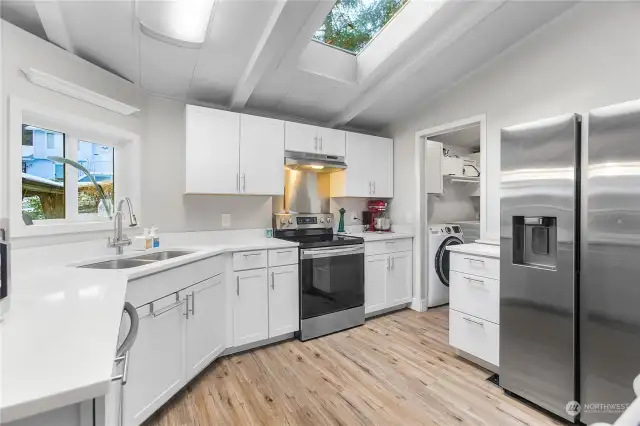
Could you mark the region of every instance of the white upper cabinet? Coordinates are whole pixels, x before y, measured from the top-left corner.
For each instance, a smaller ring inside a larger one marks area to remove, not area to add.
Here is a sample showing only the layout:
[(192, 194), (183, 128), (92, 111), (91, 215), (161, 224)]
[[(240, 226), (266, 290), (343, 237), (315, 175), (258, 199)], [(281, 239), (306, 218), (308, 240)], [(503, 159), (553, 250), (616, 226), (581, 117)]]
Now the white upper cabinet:
[(284, 121), (242, 114), (241, 119), (240, 142), (240, 193), (259, 195), (282, 195), (284, 191)]
[(289, 151), (319, 153), (319, 144), (317, 127), (315, 126), (291, 122), (285, 122), (285, 149)]
[(284, 125), (283, 121), (188, 105), (186, 111), (186, 193), (213, 194), (282, 195), (284, 191)]
[(293, 122), (285, 122), (285, 149), (291, 151), (313, 153), (337, 156), (345, 156), (345, 132), (340, 130), (325, 128)]
[(327, 155), (338, 156), (345, 156), (346, 149), (345, 145), (346, 133), (345, 131), (327, 128), (318, 128), (319, 145), (320, 153)]
[(238, 194), (239, 171), (240, 115), (235, 113), (213, 109), (187, 105), (186, 112), (186, 193), (215, 194)]
[(369, 135), (346, 132), (346, 153), (345, 160), (348, 168), (344, 171), (330, 174), (332, 197), (354, 197), (393, 198), (393, 140)]

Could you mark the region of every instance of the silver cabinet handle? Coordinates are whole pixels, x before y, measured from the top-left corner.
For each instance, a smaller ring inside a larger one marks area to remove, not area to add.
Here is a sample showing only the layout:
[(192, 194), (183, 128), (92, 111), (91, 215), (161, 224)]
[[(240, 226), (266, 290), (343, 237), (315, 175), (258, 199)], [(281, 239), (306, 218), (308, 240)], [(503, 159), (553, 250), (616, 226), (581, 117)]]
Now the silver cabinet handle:
[(323, 149), (323, 138), (324, 137), (320, 136), (320, 150), (322, 153)]
[(260, 256), (263, 254), (261, 253), (248, 253), (250, 254), (246, 254), (242, 255), (245, 257)]
[(240, 192), (240, 176), (238, 173), (236, 179), (237, 188), (237, 192)]
[(369, 181), (369, 194), (372, 195), (372, 183), (373, 182)]
[(484, 323), (479, 321), (476, 321), (472, 319), (467, 317), (463, 317), (464, 320), (471, 323), (478, 325), (482, 327), (484, 327)]
[(397, 244), (397, 242), (395, 241), (386, 241), (385, 243), (386, 245), (390, 245)]
[(243, 192), (246, 192), (246, 175), (244, 172), (242, 175), (242, 188)]
[(111, 377), (111, 381), (117, 381), (121, 379), (122, 385), (126, 385), (128, 377), (129, 357), (130, 351), (128, 351), (123, 355), (115, 358), (114, 361), (117, 365), (124, 360), (124, 365), (122, 374)]
[(373, 193), (375, 196), (376, 190), (376, 181), (373, 181)]
[(291, 254), (292, 252), (292, 250), (285, 250), (281, 251), (276, 251), (277, 254)]
[(318, 136), (314, 137), (314, 150), (317, 151), (318, 151), (318, 137), (316, 137)]
[(272, 289), (275, 289), (275, 274), (273, 271), (271, 274), (271, 285)]
[(240, 292), (239, 293), (240, 283), (240, 278), (239, 276), (235, 277), (237, 278), (237, 296), (239, 296)]
[(154, 311), (154, 304), (152, 301), (150, 304), (150, 313), (155, 317), (157, 317), (165, 313), (170, 311), (184, 303), (184, 300), (180, 300), (178, 295), (177, 293), (175, 294), (176, 298), (176, 302), (158, 311)]
[(485, 263), (484, 260), (471, 258), (467, 257), (464, 258), (464, 259), (469, 261), (470, 262), (474, 262), (483, 263), (483, 264)]
[(185, 312), (183, 315), (187, 318), (185, 319), (189, 319), (189, 294), (187, 294), (184, 299), (186, 306)]
[(476, 282), (482, 285), (484, 285), (484, 281), (479, 279), (472, 278), (467, 276), (464, 276), (464, 278), (468, 280), (470, 282)]
[(191, 314), (194, 315), (195, 315), (195, 291), (192, 291), (191, 294)]
[(390, 270), (390, 258), (387, 258), (386, 261), (386, 265), (385, 265), (387, 270)]

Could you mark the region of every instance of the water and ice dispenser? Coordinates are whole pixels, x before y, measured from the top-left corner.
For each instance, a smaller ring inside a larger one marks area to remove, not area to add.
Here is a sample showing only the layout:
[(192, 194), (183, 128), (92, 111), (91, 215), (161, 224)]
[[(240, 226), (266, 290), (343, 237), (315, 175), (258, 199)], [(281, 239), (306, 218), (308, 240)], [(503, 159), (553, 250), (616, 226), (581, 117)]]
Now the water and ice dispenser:
[(540, 216), (531, 217), (527, 216), (513, 216), (513, 262), (520, 265), (552, 269), (556, 269), (557, 265), (557, 218)]

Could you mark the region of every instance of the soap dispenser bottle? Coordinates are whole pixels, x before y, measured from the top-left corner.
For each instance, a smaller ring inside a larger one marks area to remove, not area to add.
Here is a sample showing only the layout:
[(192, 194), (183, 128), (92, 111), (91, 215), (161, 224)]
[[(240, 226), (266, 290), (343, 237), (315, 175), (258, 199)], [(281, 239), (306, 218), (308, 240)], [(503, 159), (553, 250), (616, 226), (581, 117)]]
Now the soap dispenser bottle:
[(158, 234), (157, 235), (158, 228), (152, 226), (151, 228), (150, 235), (152, 240), (152, 244), (153, 248), (159, 248), (160, 246), (160, 240)]

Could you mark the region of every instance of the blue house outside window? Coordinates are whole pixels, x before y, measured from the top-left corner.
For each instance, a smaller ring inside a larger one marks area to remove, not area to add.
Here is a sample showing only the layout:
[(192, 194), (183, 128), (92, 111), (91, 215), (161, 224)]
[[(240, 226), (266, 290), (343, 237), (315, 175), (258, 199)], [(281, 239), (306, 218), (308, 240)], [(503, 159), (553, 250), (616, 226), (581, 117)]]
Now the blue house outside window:
[(64, 179), (64, 165), (62, 164), (55, 164), (55, 178), (60, 180)]

